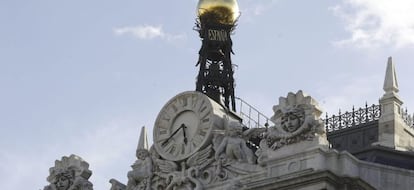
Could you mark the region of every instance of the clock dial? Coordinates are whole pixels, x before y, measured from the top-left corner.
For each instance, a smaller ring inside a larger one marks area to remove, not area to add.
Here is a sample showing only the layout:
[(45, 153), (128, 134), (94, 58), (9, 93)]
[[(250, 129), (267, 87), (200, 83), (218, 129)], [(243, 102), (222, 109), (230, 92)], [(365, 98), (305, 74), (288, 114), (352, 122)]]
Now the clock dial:
[(154, 145), (159, 154), (164, 158), (169, 160), (176, 161), (182, 160), (190, 156), (206, 145), (210, 140), (216, 112), (214, 108), (221, 108), (221, 106), (203, 94), (198, 92), (189, 91), (180, 94), (173, 98), (163, 107), (156, 120), (154, 128)]

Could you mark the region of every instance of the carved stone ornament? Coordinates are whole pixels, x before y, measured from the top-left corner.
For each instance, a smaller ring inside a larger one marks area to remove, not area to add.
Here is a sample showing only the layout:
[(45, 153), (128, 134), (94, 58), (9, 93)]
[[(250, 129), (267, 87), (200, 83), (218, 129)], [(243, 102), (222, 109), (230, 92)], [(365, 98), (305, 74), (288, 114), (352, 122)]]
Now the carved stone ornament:
[(254, 164), (255, 160), (252, 150), (247, 147), (246, 142), (243, 138), (243, 126), (240, 122), (236, 121), (230, 121), (228, 117), (224, 115), (224, 126), (226, 131), (224, 136), (222, 138), (220, 143), (216, 143), (217, 145), (215, 149), (216, 150), (215, 155), (216, 160), (224, 160), (224, 162), (234, 162)]
[(229, 180), (237, 179), (239, 177), (257, 172), (264, 171), (261, 167), (256, 164), (251, 164), (243, 162), (238, 162), (237, 160), (233, 160), (233, 162), (229, 162), (222, 159), (216, 160), (215, 157), (215, 152), (212, 144), (207, 147), (199, 151), (186, 160), (181, 162), (166, 160), (157, 155), (156, 151), (152, 151), (154, 163), (154, 176), (152, 182), (152, 189), (179, 190), (196, 190), (211, 189), (216, 184), (222, 184)]
[[(142, 127), (138, 144), (136, 154), (137, 159), (133, 165), (131, 166), (133, 170), (128, 172), (127, 176), (128, 178), (128, 182), (126, 186), (126, 190), (151, 190), (151, 183), (153, 175), (153, 161), (148, 150), (148, 143), (146, 129), (145, 127)], [(114, 188), (114, 186), (122, 186), (116, 183), (112, 183)]]
[(89, 169), (89, 164), (81, 158), (75, 155), (71, 155), (68, 157), (64, 156), (61, 160), (55, 160), (55, 166), (49, 169), (50, 174), (47, 178), (47, 181), (51, 183), (43, 189), (46, 190), (93, 190), (93, 185), (88, 180), (92, 173)]
[[(154, 145), (148, 148), (146, 129), (142, 128), (136, 154), (137, 160), (132, 166), (132, 171), (127, 172), (128, 182), (126, 186), (113, 178), (110, 182), (113, 190), (193, 190), (214, 189), (229, 186), (228, 182), (250, 174), (264, 171), (262, 167), (257, 164), (255, 155), (247, 146), (243, 131), (243, 126), (236, 116), (229, 114), (228, 111), (205, 95), (198, 92), (189, 91), (179, 94), (168, 102), (161, 111), (155, 123), (154, 131)], [(235, 188), (240, 187), (241, 183), (230, 185)]]
[(214, 131), (222, 131), (215, 133), (215, 136), (206, 147), (201, 149), (185, 160), (178, 161), (166, 159), (160, 156), (155, 148), (151, 148), (150, 153), (153, 164), (153, 177), (151, 183), (151, 189), (178, 190), (193, 190), (214, 189), (216, 185), (221, 186), (229, 180), (236, 180), (241, 176), (263, 171), (261, 167), (257, 165), (255, 157), (252, 151), (246, 146), (246, 142), (242, 136), (242, 123), (235, 121), (231, 121), (227, 116), (223, 116), (222, 125), (216, 127)]
[(126, 189), (126, 185), (122, 184), (122, 183), (115, 179), (111, 179), (109, 182), (111, 183), (111, 189), (109, 190), (124, 190)]
[(279, 100), (279, 105), (273, 106), (274, 114), (271, 119), (276, 125), (271, 127), (263, 134), (265, 138), (261, 141), (260, 146), (261, 149), (269, 149), (276, 150), (284, 146), (297, 143), (303, 141), (313, 141), (316, 136), (325, 136), (325, 131), (322, 120), (319, 118), (322, 112), (317, 103), (312, 97), (306, 95), (301, 91), (299, 91), (295, 94), (290, 92), (287, 97), (281, 97)]

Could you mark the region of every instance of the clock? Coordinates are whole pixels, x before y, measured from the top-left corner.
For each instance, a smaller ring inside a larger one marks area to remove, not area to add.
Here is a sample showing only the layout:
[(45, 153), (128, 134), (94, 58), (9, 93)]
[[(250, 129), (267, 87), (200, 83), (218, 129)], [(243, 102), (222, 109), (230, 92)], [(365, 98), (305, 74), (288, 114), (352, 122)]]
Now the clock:
[(202, 148), (206, 147), (211, 141), (212, 132), (214, 127), (218, 121), (222, 121), (220, 118), (226, 113), (225, 109), (219, 104), (202, 93), (193, 91), (187, 91), (177, 95), (167, 102), (161, 110), (156, 119), (153, 131), (154, 146), (158, 153), (165, 159), (173, 161), (179, 161), (187, 158)]

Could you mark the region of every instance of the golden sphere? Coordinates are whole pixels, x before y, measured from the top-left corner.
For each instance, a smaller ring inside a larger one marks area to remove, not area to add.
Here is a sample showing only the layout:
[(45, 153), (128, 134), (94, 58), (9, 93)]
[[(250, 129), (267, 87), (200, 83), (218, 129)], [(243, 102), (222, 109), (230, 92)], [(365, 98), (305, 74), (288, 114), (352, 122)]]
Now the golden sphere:
[(201, 22), (209, 22), (214, 23), (227, 24), (231, 25), (235, 23), (240, 13), (238, 5), (237, 0), (199, 0), (199, 2), (197, 8), (198, 12), (198, 16)]

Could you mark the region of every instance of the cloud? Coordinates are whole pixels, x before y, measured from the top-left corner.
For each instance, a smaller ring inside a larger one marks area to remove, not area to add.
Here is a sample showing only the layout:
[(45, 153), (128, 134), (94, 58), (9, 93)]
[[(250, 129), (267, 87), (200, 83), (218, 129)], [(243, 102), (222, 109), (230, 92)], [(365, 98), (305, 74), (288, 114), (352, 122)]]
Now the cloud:
[(384, 46), (389, 46), (398, 48), (402, 48), (407, 46), (414, 45), (414, 12), (412, 11), (414, 8), (414, 1), (410, 0), (343, 0), (342, 3), (330, 8), (333, 13), (344, 21), (345, 25), (345, 30), (351, 34), (350, 38), (339, 40), (334, 42), (334, 45), (339, 46), (351, 46), (359, 48), (376, 48)]
[(163, 39), (168, 41), (172, 41), (181, 39), (185, 38), (185, 35), (178, 35), (167, 33), (163, 30), (162, 26), (157, 26), (145, 25), (143, 26), (129, 26), (116, 28), (113, 30), (115, 35), (120, 36), (129, 35), (141, 40), (150, 40), (158, 38)]
[(242, 7), (241, 14), (242, 18), (243, 16), (243, 20), (252, 21), (253, 21), (255, 17), (263, 15), (272, 10), (273, 6), (280, 0), (273, 0), (262, 2), (261, 2), (254, 0), (249, 0), (245, 2), (244, 1), (245, 5), (241, 6)]

